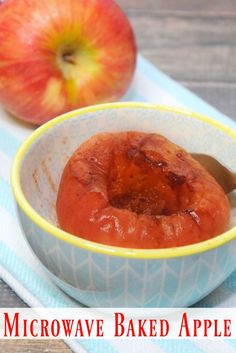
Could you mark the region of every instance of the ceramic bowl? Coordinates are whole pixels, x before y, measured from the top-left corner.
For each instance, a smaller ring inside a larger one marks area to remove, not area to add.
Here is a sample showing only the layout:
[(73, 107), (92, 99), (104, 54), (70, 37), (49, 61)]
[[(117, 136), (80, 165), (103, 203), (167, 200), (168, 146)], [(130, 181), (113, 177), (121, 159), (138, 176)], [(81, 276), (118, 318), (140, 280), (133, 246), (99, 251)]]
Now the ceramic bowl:
[(228, 231), (210, 240), (192, 245), (174, 248), (147, 250), (114, 247), (93, 242), (68, 234), (57, 227), (55, 204), (58, 187), (63, 168), (74, 150), (84, 141), (97, 132), (134, 130), (149, 132), (158, 132), (191, 152), (208, 153), (236, 171), (236, 134), (228, 128), (200, 115), (166, 107), (162, 107), (139, 103), (114, 103), (85, 108), (68, 113), (47, 123), (38, 129), (23, 143), (14, 160), (11, 177), (12, 187), (17, 203), (19, 219), (30, 247), (58, 286), (69, 295), (87, 306), (100, 307), (170, 307), (189, 306), (205, 296), (218, 286), (236, 268), (236, 229), (235, 194), (231, 193), (231, 225)]

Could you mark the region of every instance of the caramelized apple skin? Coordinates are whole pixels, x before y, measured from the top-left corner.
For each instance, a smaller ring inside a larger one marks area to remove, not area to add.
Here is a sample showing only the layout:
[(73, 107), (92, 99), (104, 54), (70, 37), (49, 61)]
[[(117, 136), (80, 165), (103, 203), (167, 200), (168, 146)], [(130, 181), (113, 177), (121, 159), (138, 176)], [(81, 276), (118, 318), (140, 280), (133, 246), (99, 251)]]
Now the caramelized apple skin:
[(128, 132), (99, 134), (94, 136), (80, 146), (73, 155), (64, 169), (59, 188), (56, 207), (59, 225), (64, 230), (80, 237), (97, 242), (117, 246), (132, 248), (163, 248), (180, 246), (196, 243), (213, 237), (225, 231), (229, 223), (230, 209), (228, 200), (222, 189), (214, 179), (206, 170), (185, 151), (162, 136), (157, 134), (150, 134), (132, 131)]

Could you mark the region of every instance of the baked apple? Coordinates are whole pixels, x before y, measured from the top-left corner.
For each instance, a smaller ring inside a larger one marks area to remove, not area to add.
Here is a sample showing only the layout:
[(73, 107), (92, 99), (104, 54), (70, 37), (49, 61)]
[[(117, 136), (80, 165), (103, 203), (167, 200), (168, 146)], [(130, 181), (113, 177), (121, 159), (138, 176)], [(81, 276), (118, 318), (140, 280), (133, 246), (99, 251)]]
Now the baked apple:
[(132, 248), (163, 248), (181, 246), (200, 242), (213, 237), (225, 231), (228, 225), (230, 209), (228, 200), (222, 188), (206, 170), (184, 150), (161, 135), (130, 131), (117, 133), (106, 133), (95, 135), (81, 145), (71, 157), (64, 169), (59, 188), (56, 207), (60, 227), (66, 231), (80, 237), (96, 242), (117, 246)]

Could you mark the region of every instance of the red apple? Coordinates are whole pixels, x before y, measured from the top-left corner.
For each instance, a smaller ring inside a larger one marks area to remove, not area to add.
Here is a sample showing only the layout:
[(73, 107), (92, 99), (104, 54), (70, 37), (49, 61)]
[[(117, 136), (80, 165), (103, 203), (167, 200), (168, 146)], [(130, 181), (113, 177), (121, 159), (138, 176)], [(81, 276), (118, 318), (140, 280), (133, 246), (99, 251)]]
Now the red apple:
[(125, 93), (131, 81), (135, 67), (136, 51), (134, 36), (128, 20), (117, 4), (111, 0), (6, 0), (0, 3), (0, 101), (6, 109), (19, 118), (38, 124), (42, 124), (58, 115), (82, 106), (117, 100)]

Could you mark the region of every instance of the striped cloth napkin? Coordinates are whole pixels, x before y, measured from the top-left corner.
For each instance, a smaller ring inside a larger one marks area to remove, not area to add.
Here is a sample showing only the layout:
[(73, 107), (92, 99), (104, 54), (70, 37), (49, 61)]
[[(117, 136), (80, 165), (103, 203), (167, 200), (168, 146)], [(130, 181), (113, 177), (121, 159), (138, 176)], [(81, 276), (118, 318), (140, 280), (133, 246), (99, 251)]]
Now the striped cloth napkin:
[[(25, 241), (18, 223), (9, 181), (10, 168), (13, 156), (23, 140), (32, 132), (33, 128), (10, 117), (4, 110), (0, 107), (0, 276), (30, 307), (74, 307), (79, 305), (67, 296), (54, 285), (44, 272), (39, 263), (32, 253)], [(143, 57), (139, 56), (136, 73), (131, 88), (123, 100), (130, 101), (141, 101), (187, 108), (211, 117), (235, 129), (236, 123), (178, 84), (154, 67)], [(140, 340), (71, 340), (65, 341), (74, 352), (105, 353), (143, 352), (158, 353), (228, 353), (236, 352), (236, 340), (225, 341), (221, 340), (214, 341), (210, 340)], [(196, 305), (200, 307), (236, 307), (236, 270), (218, 289)]]

